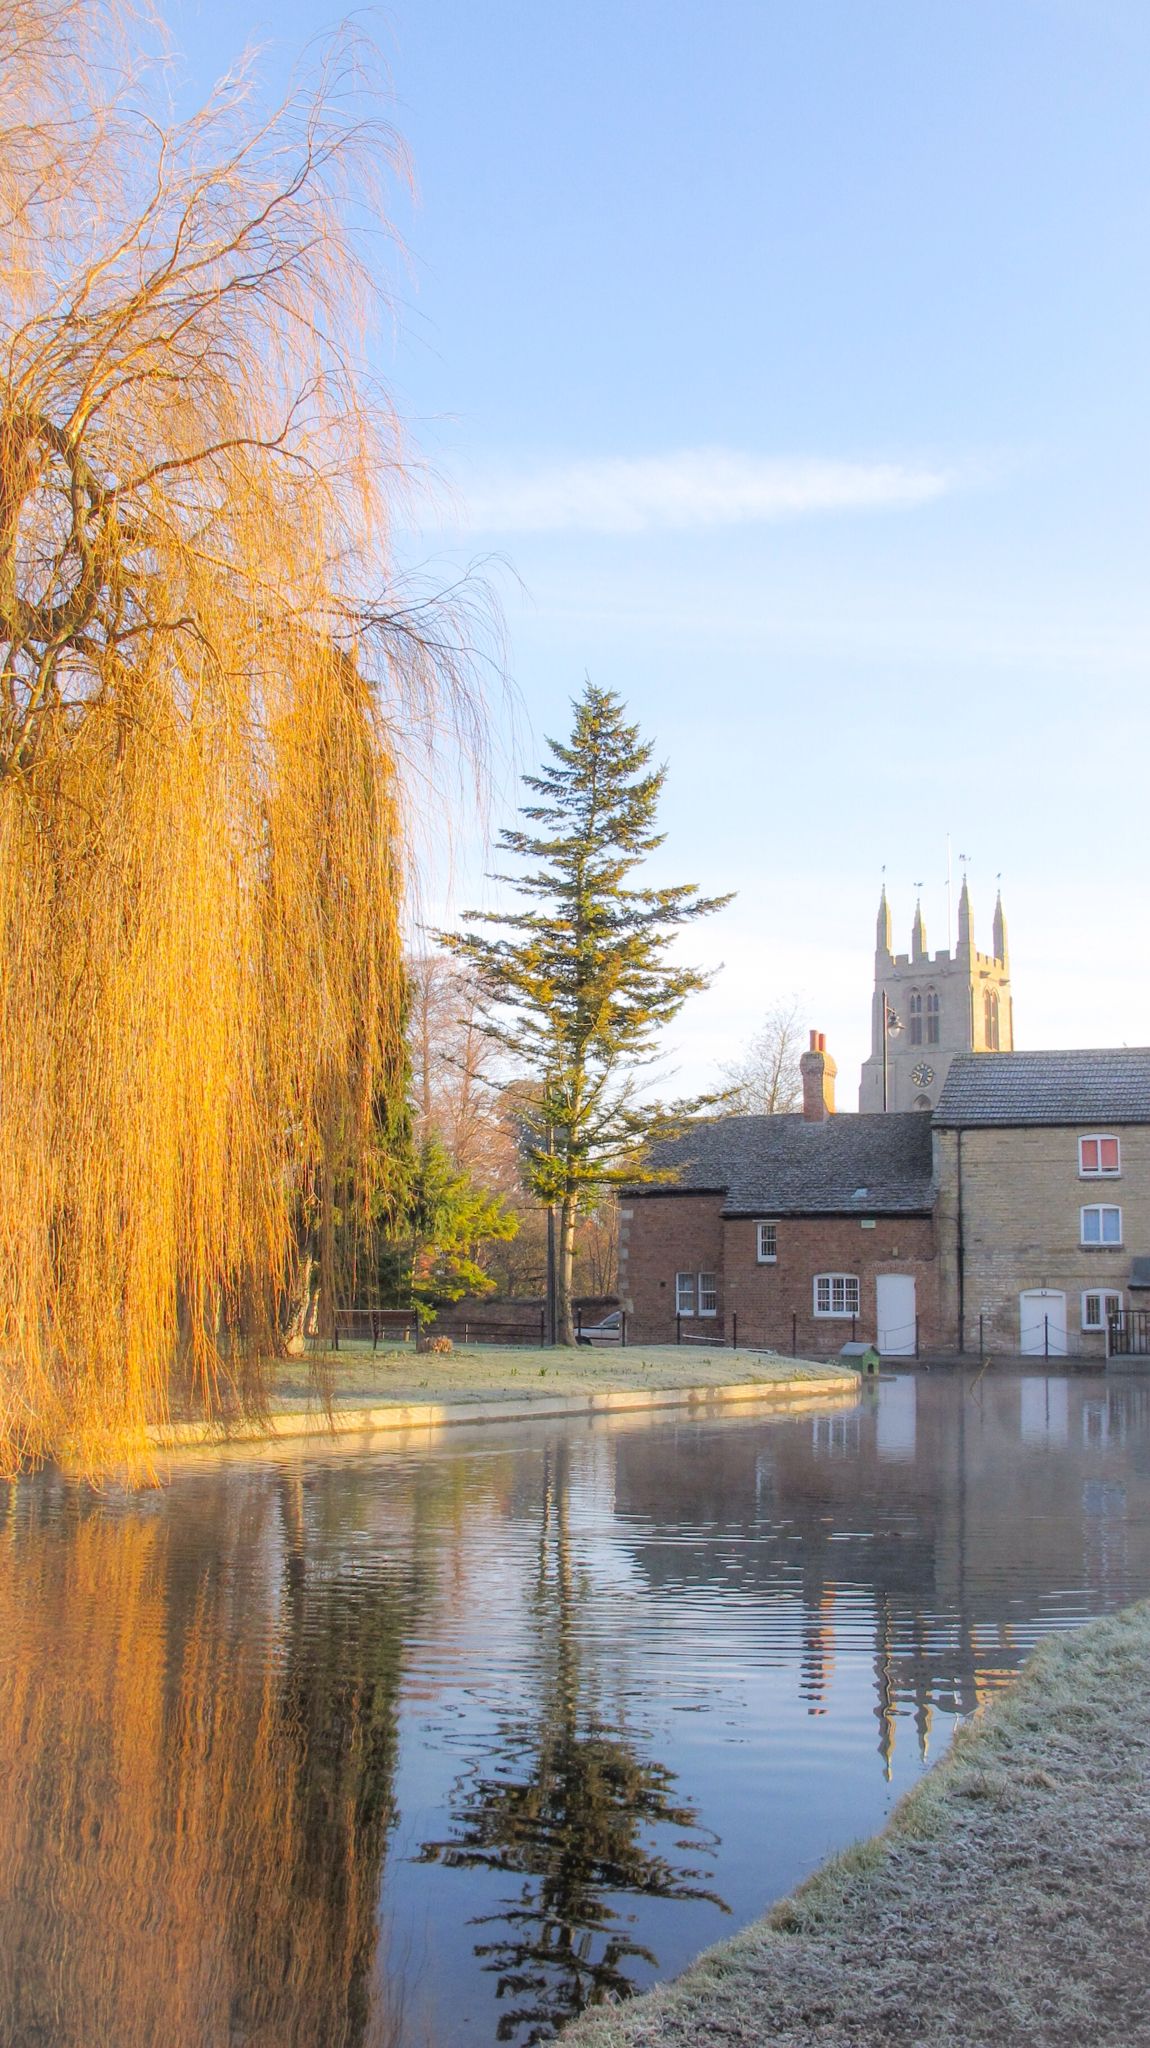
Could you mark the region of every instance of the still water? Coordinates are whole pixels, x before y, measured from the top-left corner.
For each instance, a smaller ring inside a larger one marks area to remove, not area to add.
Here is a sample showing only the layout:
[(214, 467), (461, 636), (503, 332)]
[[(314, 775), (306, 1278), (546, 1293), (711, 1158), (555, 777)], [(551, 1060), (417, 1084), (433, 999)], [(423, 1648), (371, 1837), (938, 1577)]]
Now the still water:
[(1150, 1592), (1150, 1380), (992, 1375), (899, 1375), (865, 1391), (858, 1408), (805, 1416), (524, 1425), (513, 1431), (459, 1431), (414, 1454), (349, 1450), (183, 1465), (154, 1496), (99, 1496), (46, 1475), (9, 1490), (0, 1509), (0, 2039), (4, 2048), (449, 2048), (542, 2042), (587, 2001), (640, 1989), (760, 1912), (835, 1847), (875, 1827), (964, 1715), (1011, 1676), (1037, 1637)]

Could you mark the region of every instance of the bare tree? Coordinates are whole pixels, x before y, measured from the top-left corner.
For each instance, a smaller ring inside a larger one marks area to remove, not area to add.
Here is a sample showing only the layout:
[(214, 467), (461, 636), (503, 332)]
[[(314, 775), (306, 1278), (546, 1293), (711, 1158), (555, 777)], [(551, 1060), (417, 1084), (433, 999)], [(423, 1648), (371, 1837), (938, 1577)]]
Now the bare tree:
[(802, 1090), (799, 1062), (802, 1047), (801, 998), (795, 993), (771, 1008), (740, 1059), (721, 1068), (725, 1086), (725, 1104), (730, 1114), (782, 1114), (801, 1106)]
[(481, 1026), (479, 986), (472, 971), (447, 955), (434, 953), (409, 961), (409, 1036), (415, 1133), (418, 1142), (436, 1135), (457, 1168), (494, 1185), (508, 1176), (501, 1101), (506, 1063)]

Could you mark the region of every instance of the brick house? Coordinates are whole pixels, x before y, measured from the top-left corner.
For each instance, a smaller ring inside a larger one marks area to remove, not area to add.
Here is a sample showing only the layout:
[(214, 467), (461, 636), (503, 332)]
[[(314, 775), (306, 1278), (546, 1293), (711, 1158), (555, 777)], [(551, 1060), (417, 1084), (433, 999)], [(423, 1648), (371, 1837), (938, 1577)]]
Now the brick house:
[(1014, 1354), (1106, 1358), (1109, 1315), (1150, 1307), (1150, 1048), (970, 1055), (953, 1060), (933, 1118), (937, 1195), (936, 1228), (942, 1328), (947, 1349)]
[(655, 1150), (651, 1164), (668, 1179), (626, 1190), (620, 1209), (620, 1289), (633, 1342), (733, 1341), (818, 1356), (834, 1355), (853, 1335), (875, 1339), (890, 1357), (939, 1346), (931, 1113), (835, 1115), (835, 1065), (814, 1033), (801, 1062), (805, 1106), (800, 1114), (711, 1118)]

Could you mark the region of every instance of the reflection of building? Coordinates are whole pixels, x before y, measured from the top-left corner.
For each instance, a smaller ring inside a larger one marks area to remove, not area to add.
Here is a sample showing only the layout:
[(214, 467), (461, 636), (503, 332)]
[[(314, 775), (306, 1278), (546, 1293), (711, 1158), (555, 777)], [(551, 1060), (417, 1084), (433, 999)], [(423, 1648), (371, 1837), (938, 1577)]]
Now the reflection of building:
[[(1057, 1378), (987, 1377), (973, 1399), (968, 1381), (946, 1374), (917, 1383), (913, 1451), (899, 1379), (868, 1391), (855, 1414), (685, 1434), (622, 1435), (616, 1451), (616, 1509), (635, 1529), (634, 1561), (656, 1589), (667, 1583), (690, 1603), (707, 1589), (765, 1617), (757, 1633), (792, 1647), (800, 1695), (813, 1710), (834, 1712), (836, 1683), (863, 1651), (874, 1665), (874, 1707), (884, 1768), (890, 1765), (898, 1721), (914, 1720), (920, 1750), (928, 1739), (933, 1711), (968, 1713), (1018, 1669), (1034, 1635), (1066, 1615), (1067, 1589), (1088, 1587), (1090, 1605), (1118, 1605), (1150, 1586), (1150, 1519), (1128, 1505), (1124, 1484), (1097, 1461), (1150, 1423), (1150, 1385)], [(708, 1537), (685, 1545), (684, 1526)], [(892, 1437), (908, 1454), (890, 1456)]]
[[(909, 955), (895, 955), (892, 950), (891, 917), (884, 886), (878, 916), (872, 1020), (872, 1053), (861, 1069), (859, 1111), (931, 1109), (937, 1101), (954, 1055), (1012, 1050), (1014, 1041), (1006, 930), (1000, 897), (995, 907), (992, 954), (978, 953), (973, 940), (973, 920), (968, 888), (964, 878), (958, 910), (957, 950), (928, 954), (921, 907), (916, 907)], [(898, 1023), (893, 1033), (887, 1028), (892, 1016)]]

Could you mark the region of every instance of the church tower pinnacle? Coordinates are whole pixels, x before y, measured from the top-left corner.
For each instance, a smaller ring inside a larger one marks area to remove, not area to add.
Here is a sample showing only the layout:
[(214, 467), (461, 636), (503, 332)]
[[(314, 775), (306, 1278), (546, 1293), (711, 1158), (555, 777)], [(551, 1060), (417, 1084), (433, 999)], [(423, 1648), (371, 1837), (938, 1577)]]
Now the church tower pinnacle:
[(892, 952), (891, 940), (892, 936), (891, 914), (884, 881), (882, 888), (876, 926), (876, 953), (881, 957), (890, 957)]
[(893, 952), (891, 908), (884, 882), (877, 919), (871, 1054), (862, 1067), (859, 1108), (861, 1112), (929, 1110), (937, 1103), (952, 1058), (959, 1054), (1013, 1051), (1013, 1021), (1005, 919), (999, 894), (994, 913), (992, 953), (984, 954), (977, 949), (969, 884), (964, 874), (959, 901), (956, 949), (929, 954), (921, 898), (916, 901), (907, 954)]
[(1002, 906), (1001, 889), (997, 897), (992, 930), (994, 957), (1005, 967), (1008, 963), (1008, 949), (1005, 919)]

